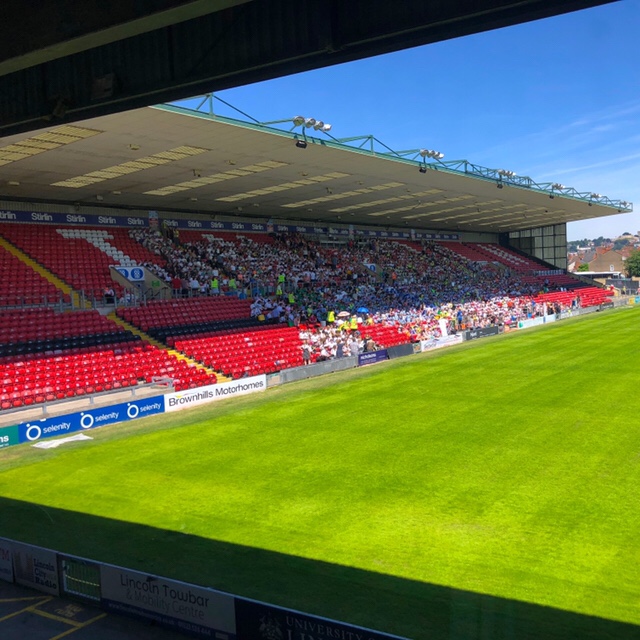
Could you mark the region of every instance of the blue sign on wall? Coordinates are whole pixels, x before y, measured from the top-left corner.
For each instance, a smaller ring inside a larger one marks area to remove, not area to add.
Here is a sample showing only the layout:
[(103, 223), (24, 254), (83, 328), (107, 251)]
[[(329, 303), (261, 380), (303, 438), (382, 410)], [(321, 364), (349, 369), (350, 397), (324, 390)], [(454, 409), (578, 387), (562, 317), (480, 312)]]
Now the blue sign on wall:
[(153, 397), (80, 412), (66, 415), (34, 420), (18, 425), (19, 443), (33, 442), (46, 438), (64, 435), (74, 432), (88, 430), (113, 423), (127, 421), (164, 412), (164, 399), (162, 395)]
[(144, 269), (137, 267), (115, 267), (116, 269), (123, 277), (132, 282), (139, 282), (144, 281)]
[(364, 353), (358, 355), (358, 366), (361, 366), (375, 363), (383, 361), (388, 359), (388, 354), (386, 349), (376, 351)]
[[(295, 233), (323, 235), (350, 236), (349, 228), (337, 228), (313, 225), (279, 224), (255, 222), (221, 221), (179, 218), (181, 219), (165, 219), (161, 221), (163, 225), (179, 229), (255, 232), (271, 233), (273, 231), (280, 233)], [(31, 222), (67, 225), (81, 225), (111, 227), (149, 227), (149, 219), (135, 216), (69, 214), (13, 211), (3, 210), (0, 214), (0, 221), (27, 223)], [(439, 233), (429, 233), (415, 230), (395, 231), (353, 228), (353, 236), (412, 240), (416, 239), (441, 240), (459, 240), (459, 234)]]
[(70, 225), (83, 225), (117, 227), (144, 227), (148, 226), (148, 220), (141, 217), (130, 216), (100, 215), (96, 216), (80, 214), (72, 214), (12, 211), (2, 210), (0, 213), (0, 221), (29, 223), (28, 222)]
[[(194, 229), (204, 231), (211, 230), (249, 232), (261, 232), (294, 233), (343, 236), (350, 236), (349, 228), (338, 228), (315, 225), (275, 224), (247, 222), (235, 222), (203, 220), (168, 219), (163, 221), (166, 226), (179, 229)], [(394, 231), (367, 229), (368, 230), (354, 228), (353, 232), (356, 236), (378, 238), (403, 239), (407, 240), (414, 239), (455, 240), (459, 239), (459, 234), (451, 234), (429, 233), (418, 231)]]

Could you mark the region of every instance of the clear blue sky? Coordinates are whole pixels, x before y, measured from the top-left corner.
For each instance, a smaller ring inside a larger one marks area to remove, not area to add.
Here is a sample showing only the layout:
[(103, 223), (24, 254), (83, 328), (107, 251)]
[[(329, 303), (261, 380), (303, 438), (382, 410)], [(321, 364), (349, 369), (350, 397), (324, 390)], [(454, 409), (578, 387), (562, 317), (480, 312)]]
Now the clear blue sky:
[(624, 1), (544, 20), (242, 87), (216, 94), (263, 122), (301, 114), (331, 123), (336, 137), (372, 134), (396, 150), (426, 147), (444, 152), (446, 160), (466, 159), (487, 167), (508, 169), (542, 182), (548, 181), (633, 202), (638, 212), (569, 225), (569, 239), (640, 231), (640, 0)]

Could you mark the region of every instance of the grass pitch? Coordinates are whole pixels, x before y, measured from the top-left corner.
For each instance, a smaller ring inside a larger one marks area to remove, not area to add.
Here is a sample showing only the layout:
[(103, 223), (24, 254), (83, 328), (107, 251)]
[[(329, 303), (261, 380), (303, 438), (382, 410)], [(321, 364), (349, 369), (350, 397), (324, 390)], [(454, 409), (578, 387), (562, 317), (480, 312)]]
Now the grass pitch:
[(43, 452), (24, 445), (0, 453), (0, 535), (200, 584), (416, 638), (640, 638), (640, 623), (640, 423), (636, 418), (638, 309), (631, 309), (577, 319), (274, 389), (267, 393), (90, 432), (95, 441)]

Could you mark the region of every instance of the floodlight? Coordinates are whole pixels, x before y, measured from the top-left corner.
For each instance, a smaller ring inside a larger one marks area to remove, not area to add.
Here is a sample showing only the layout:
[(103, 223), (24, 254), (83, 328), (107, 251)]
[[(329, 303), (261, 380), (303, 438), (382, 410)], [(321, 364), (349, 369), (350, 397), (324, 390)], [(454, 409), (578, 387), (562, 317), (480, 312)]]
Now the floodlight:
[(295, 127), (300, 126), (304, 126), (308, 128), (312, 128), (316, 131), (327, 132), (331, 130), (332, 126), (333, 125), (325, 123), (321, 120), (317, 120), (314, 118), (308, 118), (298, 115), (291, 119), (292, 122)]
[(590, 197), (593, 199), (598, 199), (602, 198), (602, 194), (592, 193)]
[(559, 183), (554, 183), (550, 186), (553, 190), (557, 190), (559, 191), (565, 189), (564, 185), (563, 185)]
[(427, 149), (420, 149), (418, 152), (421, 157), (435, 159), (439, 160), (443, 158), (444, 154), (438, 151)]

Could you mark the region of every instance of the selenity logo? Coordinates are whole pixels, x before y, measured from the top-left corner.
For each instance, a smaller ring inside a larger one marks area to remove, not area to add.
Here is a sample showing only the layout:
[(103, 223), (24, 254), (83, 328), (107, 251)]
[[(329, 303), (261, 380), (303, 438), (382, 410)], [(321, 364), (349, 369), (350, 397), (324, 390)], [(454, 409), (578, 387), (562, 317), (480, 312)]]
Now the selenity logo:
[(43, 435), (46, 437), (56, 434), (59, 432), (65, 432), (71, 430), (71, 422), (62, 422), (51, 424), (46, 422), (42, 425), (27, 423), (25, 431), (26, 438), (30, 441), (38, 440)]

